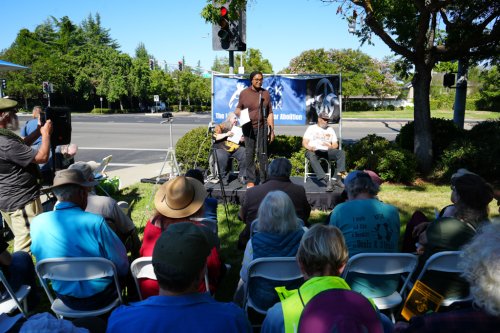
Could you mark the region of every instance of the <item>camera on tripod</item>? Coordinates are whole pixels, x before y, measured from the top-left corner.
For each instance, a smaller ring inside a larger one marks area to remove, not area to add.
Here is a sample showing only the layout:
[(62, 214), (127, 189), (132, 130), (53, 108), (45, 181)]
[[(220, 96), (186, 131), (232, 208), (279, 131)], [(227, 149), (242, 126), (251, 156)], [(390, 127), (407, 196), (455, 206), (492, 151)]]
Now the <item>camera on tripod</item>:
[(166, 118), (168, 119), (173, 117), (173, 116), (172, 112), (166, 112), (162, 113), (162, 118)]

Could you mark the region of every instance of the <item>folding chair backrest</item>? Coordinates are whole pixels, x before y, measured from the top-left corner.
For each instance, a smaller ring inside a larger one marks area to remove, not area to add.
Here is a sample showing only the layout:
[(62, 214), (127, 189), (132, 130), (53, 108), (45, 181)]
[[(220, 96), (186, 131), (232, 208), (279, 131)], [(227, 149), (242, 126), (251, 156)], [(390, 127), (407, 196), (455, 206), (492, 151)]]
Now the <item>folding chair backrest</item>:
[(430, 270), (437, 271), (452, 273), (460, 273), (464, 270), (458, 267), (458, 264), (461, 259), (461, 255), (462, 251), (442, 251), (434, 254), (428, 258), (417, 279), (417, 280), (421, 280), (425, 273)]
[(90, 280), (107, 277), (113, 277), (117, 290), (120, 301), (122, 301), (117, 272), (114, 263), (107, 259), (99, 257), (77, 257), (73, 258), (52, 258), (42, 260), (36, 264), (36, 271), (45, 290), (50, 299), (50, 293), (45, 279), (63, 281), (81, 281)]
[(95, 179), (103, 177), (105, 175), (104, 173), (106, 169), (112, 158), (112, 155), (107, 155), (109, 156), (104, 157), (101, 162), (99, 166), (93, 171)]
[(147, 279), (157, 280), (152, 263), (152, 257), (141, 257), (134, 260), (131, 265), (131, 272), (140, 298), (142, 301), (142, 296), (138, 279), (141, 278), (149, 278)]
[(249, 264), (246, 283), (247, 283), (244, 300), (244, 306), (245, 310), (249, 306), (261, 313), (266, 313), (267, 309), (260, 308), (252, 301), (251, 280), (257, 278), (261, 278), (282, 283), (279, 285), (285, 285), (289, 282), (296, 281), (303, 278), (303, 275), (299, 267), (295, 257), (269, 257), (267, 258), (259, 258), (254, 260)]
[(417, 264), (418, 260), (417, 256), (407, 253), (360, 253), (350, 258), (343, 272), (342, 277), (346, 280), (348, 273), (356, 273), (376, 275), (383, 275), (402, 274), (407, 273), (408, 277), (405, 281), (402, 290), (406, 287), (408, 280)]
[[(24, 317), (27, 317), (27, 308), (26, 297), (30, 291), (31, 287), (27, 285), (23, 285), (16, 291), (13, 290), (10, 285), (0, 268), (0, 279), (10, 297), (6, 299), (0, 301), (0, 313), (9, 313), (13, 311), (17, 307)], [(21, 302), (25, 302), (22, 306)]]

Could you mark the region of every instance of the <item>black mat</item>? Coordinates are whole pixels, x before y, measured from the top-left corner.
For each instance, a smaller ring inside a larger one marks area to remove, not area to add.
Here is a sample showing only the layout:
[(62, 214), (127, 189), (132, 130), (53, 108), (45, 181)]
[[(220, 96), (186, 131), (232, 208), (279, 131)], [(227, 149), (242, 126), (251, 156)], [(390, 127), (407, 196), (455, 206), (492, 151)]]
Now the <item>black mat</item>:
[[(290, 177), (293, 183), (301, 185), (305, 187), (307, 199), (312, 208), (327, 211), (331, 211), (340, 200), (342, 190), (337, 188), (332, 192), (326, 192), (326, 185), (316, 182), (314, 179), (308, 178), (305, 184), (303, 177)], [(214, 184), (209, 182), (205, 184), (205, 186), (210, 196), (215, 198), (222, 202), (224, 192), (227, 202), (237, 204), (241, 204), (246, 192), (246, 186), (241, 184), (236, 178), (227, 185), (222, 187), (219, 183)], [(155, 184), (156, 182), (156, 178), (143, 178), (140, 182)], [(158, 184), (162, 184), (168, 179), (160, 178)]]

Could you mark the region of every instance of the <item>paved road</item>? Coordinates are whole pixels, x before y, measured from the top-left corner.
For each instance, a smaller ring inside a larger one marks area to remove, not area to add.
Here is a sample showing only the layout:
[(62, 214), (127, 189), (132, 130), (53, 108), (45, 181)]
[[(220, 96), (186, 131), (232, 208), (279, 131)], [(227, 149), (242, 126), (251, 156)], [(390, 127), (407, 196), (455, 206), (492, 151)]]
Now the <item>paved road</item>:
[[(211, 117), (207, 114), (193, 114), (175, 115), (172, 122), (162, 123), (163, 119), (157, 114), (106, 115), (72, 114), (72, 142), (78, 144), (79, 148), (77, 160), (93, 160), (98, 161), (109, 154), (114, 155), (109, 170), (132, 166), (161, 162), (165, 159), (167, 148), (175, 145), (178, 139), (191, 129), (201, 126), (208, 128)], [(357, 140), (369, 134), (374, 133), (393, 141), (401, 128), (408, 120), (393, 120), (389, 121), (377, 120), (352, 120), (344, 119), (342, 126), (342, 137), (344, 141), (350, 141)], [(276, 134), (282, 134), (302, 136), (307, 126), (303, 126), (276, 126)], [(21, 126), (29, 119), (29, 115), (21, 115), (20, 120)], [(339, 125), (333, 125), (339, 136)], [(172, 134), (172, 145), (170, 141), (170, 127)]]

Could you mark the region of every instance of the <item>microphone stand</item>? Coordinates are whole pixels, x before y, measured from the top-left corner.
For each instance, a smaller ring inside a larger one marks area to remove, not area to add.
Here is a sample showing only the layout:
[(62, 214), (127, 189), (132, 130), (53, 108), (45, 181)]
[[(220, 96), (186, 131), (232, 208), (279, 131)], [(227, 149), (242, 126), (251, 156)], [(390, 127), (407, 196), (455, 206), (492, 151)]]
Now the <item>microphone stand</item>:
[[(267, 137), (268, 135), (266, 110), (262, 102), (263, 101), (262, 94), (262, 88), (259, 93), (259, 114), (258, 118), (257, 139), (256, 145), (257, 151), (257, 157), (259, 164), (259, 172), (260, 184), (267, 178), (266, 174), (267, 170), (266, 171), (267, 165)], [(261, 123), (263, 120), (263, 129), (263, 133), (261, 133)], [(261, 145), (259, 150), (259, 144)], [(265, 161), (262, 164), (261, 161)]]

